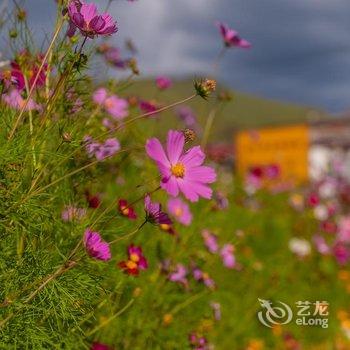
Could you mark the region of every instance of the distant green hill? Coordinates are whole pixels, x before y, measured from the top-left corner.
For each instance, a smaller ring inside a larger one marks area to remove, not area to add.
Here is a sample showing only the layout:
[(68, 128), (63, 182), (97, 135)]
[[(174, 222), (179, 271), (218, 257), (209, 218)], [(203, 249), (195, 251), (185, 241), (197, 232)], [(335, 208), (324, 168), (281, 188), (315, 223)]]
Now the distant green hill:
[[(232, 101), (228, 102), (220, 113), (216, 116), (214, 125), (212, 131), (211, 139), (217, 141), (231, 141), (233, 132), (241, 129), (254, 128), (265, 126), (288, 124), (325, 119), (329, 116), (324, 112), (315, 108), (303, 106), (266, 99), (230, 90), (233, 97)], [(176, 81), (173, 87), (167, 91), (159, 93), (152, 80), (139, 80), (132, 84), (132, 88), (128, 92), (150, 99), (154, 99), (170, 103), (181, 99), (190, 95), (194, 91), (193, 86), (193, 82), (189, 80)], [(198, 98), (188, 103), (196, 112), (199, 120), (203, 126), (215, 101), (213, 97), (207, 101)], [(159, 127), (169, 127), (174, 123), (173, 119), (168, 112), (165, 117), (160, 118)], [(217, 90), (219, 92), (225, 90), (219, 86)]]

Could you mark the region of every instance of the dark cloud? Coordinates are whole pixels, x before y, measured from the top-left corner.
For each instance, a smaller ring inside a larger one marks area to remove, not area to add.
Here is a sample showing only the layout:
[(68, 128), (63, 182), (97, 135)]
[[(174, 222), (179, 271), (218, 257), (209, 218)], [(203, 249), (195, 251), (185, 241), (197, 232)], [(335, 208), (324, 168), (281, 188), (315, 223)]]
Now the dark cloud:
[[(214, 23), (218, 19), (228, 23), (254, 44), (251, 50), (229, 50), (222, 60), (219, 75), (220, 79), (234, 88), (272, 98), (321, 107), (333, 111), (343, 110), (349, 107), (348, 90), (350, 83), (350, 43), (349, 39), (350, 27), (350, 2), (346, 0), (178, 0), (142, 0), (132, 3), (122, 0), (113, 0), (110, 11), (119, 20), (120, 32), (112, 39), (120, 45), (125, 37), (133, 37), (140, 50), (140, 64), (144, 74), (155, 74), (159, 72), (177, 75), (202, 73), (212, 71), (214, 60), (220, 49), (220, 41)], [(53, 23), (55, 15), (54, 0), (27, 0), (28, 7), (34, 27), (34, 34), (43, 38), (43, 33), (49, 32), (49, 23)], [(108, 1), (98, 0), (101, 10)]]

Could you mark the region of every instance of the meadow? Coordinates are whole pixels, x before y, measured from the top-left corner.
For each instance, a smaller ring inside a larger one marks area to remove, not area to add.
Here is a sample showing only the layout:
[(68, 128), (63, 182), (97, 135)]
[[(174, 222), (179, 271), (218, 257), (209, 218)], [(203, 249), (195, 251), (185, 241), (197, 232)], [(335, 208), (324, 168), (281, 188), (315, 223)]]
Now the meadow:
[[(330, 169), (323, 180), (294, 189), (281, 186), (278, 168), (254, 169), (244, 178), (239, 178), (229, 166), (209, 152), (222, 140), (230, 140), (234, 128), (258, 126), (250, 116), (263, 109), (261, 125), (276, 120), (282, 112), (288, 121), (304, 120), (310, 109), (259, 100), (255, 100), (217, 85), (209, 71), (208, 76), (178, 83), (165, 76), (143, 79), (138, 67), (136, 49), (130, 41), (122, 48), (114, 47), (108, 38), (118, 34), (114, 18), (96, 11), (94, 4), (75, 1), (57, 2), (57, 20), (53, 25), (52, 38), (41, 49), (33, 44), (25, 9), (17, 5), (5, 16), (1, 34), (8, 38), (8, 62), (2, 62), (0, 73), (0, 195), (0, 349), (141, 349), (158, 350), (197, 349), (244, 350), (281, 349), (350, 349), (350, 312), (349, 308), (350, 276), (348, 269), (350, 233), (348, 183), (338, 166)], [(279, 313), (269, 326), (263, 325), (257, 315), (263, 308), (259, 299), (287, 303), (296, 314), (298, 301), (321, 302), (322, 319), (328, 320), (327, 327), (286, 322)], [(248, 49), (250, 44), (221, 23), (217, 34), (226, 50)], [(115, 79), (97, 80), (88, 69), (94, 59), (114, 73)]]

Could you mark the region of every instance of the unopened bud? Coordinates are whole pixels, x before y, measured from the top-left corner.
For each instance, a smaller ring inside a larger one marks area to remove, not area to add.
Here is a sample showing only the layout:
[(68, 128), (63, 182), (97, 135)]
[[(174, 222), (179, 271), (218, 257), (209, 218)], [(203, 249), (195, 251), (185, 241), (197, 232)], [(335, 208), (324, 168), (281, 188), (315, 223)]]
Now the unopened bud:
[(193, 142), (196, 138), (196, 134), (194, 130), (188, 128), (183, 131), (183, 132), (185, 139), (186, 144), (188, 142)]

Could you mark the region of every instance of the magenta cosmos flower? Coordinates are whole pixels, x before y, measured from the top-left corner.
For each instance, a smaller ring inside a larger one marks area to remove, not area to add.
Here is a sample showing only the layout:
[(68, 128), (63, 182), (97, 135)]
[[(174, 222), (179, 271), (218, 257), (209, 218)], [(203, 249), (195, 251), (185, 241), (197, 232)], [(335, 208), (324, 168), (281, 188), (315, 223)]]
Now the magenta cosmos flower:
[(98, 35), (110, 35), (114, 33), (118, 30), (116, 22), (113, 19), (108, 13), (98, 14), (96, 5), (84, 3), (78, 0), (71, 0), (68, 6), (68, 15), (70, 20), (69, 27), (67, 34), (70, 37), (75, 34), (76, 29), (80, 30), (81, 34), (87, 37), (93, 38)]
[(122, 261), (117, 265), (122, 269), (123, 269), (126, 274), (137, 276), (139, 274), (139, 270), (145, 270), (148, 268), (148, 264), (147, 260), (144, 256), (141, 247), (131, 244), (127, 249), (128, 260)]
[(188, 204), (183, 201), (179, 198), (170, 198), (168, 202), (168, 212), (176, 218), (176, 220), (182, 224), (187, 226), (191, 224), (192, 219), (192, 215), (189, 208)]
[(94, 232), (90, 229), (85, 230), (84, 239), (84, 244), (88, 254), (93, 258), (100, 260), (106, 261), (111, 259), (111, 254), (110, 250), (109, 245), (107, 242), (103, 241), (99, 233), (98, 232)]
[(249, 48), (252, 46), (251, 45), (248, 41), (243, 39), (239, 36), (238, 32), (230, 28), (225, 24), (221, 22), (217, 22), (217, 25), (220, 31), (223, 40), (226, 47), (232, 47)]
[(202, 232), (202, 236), (206, 247), (210, 253), (217, 253), (219, 249), (218, 243), (217, 240), (217, 236), (206, 229), (205, 228)]
[(156, 78), (156, 85), (159, 90), (165, 90), (171, 87), (172, 86), (172, 82), (171, 79), (165, 76), (160, 76)]
[(146, 220), (151, 223), (159, 225), (171, 225), (172, 223), (171, 219), (169, 217), (166, 213), (162, 211), (161, 205), (160, 203), (152, 202), (150, 196), (146, 195), (144, 203), (145, 204)]
[(212, 189), (206, 184), (213, 183), (216, 179), (216, 174), (213, 168), (201, 165), (204, 163), (205, 156), (200, 147), (196, 146), (184, 152), (185, 139), (183, 133), (177, 131), (169, 130), (167, 138), (166, 154), (159, 140), (155, 138), (149, 139), (146, 144), (146, 151), (149, 157), (156, 161), (157, 165), (162, 176), (161, 186), (171, 196), (176, 197), (181, 191), (187, 199), (193, 202), (198, 201), (199, 197), (210, 199), (212, 195)]

